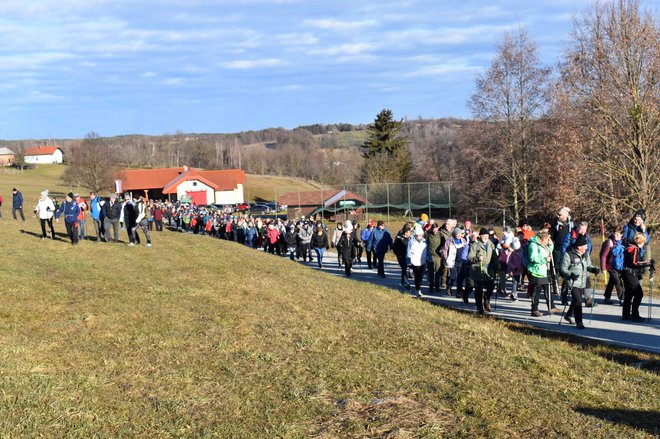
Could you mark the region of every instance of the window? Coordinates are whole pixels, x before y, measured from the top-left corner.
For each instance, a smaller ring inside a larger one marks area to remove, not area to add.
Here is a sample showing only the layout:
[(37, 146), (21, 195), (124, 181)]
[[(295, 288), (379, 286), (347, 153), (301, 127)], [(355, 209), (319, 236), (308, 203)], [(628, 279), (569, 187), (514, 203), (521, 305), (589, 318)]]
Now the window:
[(195, 180), (193, 183), (193, 186), (197, 186), (197, 182)]

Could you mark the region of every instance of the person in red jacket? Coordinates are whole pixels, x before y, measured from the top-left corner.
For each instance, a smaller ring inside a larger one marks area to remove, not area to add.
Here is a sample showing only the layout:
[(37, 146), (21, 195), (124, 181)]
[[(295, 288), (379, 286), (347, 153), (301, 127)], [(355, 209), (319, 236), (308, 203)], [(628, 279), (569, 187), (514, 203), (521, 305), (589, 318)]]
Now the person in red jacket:
[(152, 214), (155, 223), (156, 231), (163, 231), (163, 224), (164, 210), (163, 206), (160, 202), (156, 202), (153, 209)]
[(78, 223), (79, 239), (84, 241), (85, 237), (85, 220), (86, 216), (85, 211), (89, 209), (88, 205), (84, 199), (78, 194), (75, 194), (74, 197), (75, 201), (78, 205), (80, 209), (80, 212), (78, 216)]
[(267, 234), (268, 244), (268, 252), (274, 255), (278, 241), (280, 234), (279, 230), (275, 226), (272, 222), (268, 226)]

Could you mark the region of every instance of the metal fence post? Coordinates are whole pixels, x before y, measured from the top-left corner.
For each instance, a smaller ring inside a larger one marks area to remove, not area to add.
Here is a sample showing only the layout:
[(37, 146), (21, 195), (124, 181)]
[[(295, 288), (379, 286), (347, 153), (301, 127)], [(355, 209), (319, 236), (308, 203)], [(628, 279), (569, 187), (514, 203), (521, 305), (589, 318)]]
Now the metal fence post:
[(387, 202), (387, 206), (388, 224), (390, 220), (390, 204), (389, 187), (389, 183), (386, 183)]
[(428, 186), (428, 214), (429, 220), (432, 216), (431, 215), (431, 184), (429, 181)]

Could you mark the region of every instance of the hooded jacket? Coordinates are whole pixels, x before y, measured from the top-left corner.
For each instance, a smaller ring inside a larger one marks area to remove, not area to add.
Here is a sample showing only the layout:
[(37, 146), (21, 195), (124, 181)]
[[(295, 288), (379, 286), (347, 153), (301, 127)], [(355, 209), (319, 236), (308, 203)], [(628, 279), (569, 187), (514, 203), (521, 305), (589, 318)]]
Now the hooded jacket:
[[(497, 268), (497, 264), (492, 263), (493, 259), (497, 261), (494, 244), (489, 240), (484, 244), (479, 238), (470, 245), (468, 255), (468, 262), (470, 265), (470, 278), (475, 281), (487, 281), (495, 278), (495, 269)], [(479, 259), (480, 255), (483, 257), (481, 261)]]
[[(586, 288), (588, 276), (588, 270), (591, 266), (590, 257), (586, 251), (582, 256), (578, 253), (577, 249), (573, 249), (563, 255), (559, 269), (560, 274), (575, 288)], [(577, 279), (571, 279), (571, 275), (577, 275)]]
[(546, 278), (548, 274), (548, 268), (547, 257), (553, 252), (553, 245), (551, 241), (547, 247), (540, 244), (538, 236), (534, 236), (529, 241), (527, 246), (528, 256), (528, 266), (527, 264), (528, 273), (537, 278)]

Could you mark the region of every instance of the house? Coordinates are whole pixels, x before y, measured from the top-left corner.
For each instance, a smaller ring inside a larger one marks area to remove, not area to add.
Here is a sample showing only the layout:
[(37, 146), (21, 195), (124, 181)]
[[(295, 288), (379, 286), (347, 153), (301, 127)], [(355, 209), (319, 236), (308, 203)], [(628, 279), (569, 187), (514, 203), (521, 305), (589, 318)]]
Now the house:
[(15, 161), (15, 153), (11, 150), (7, 148), (3, 147), (0, 147), (0, 166), (7, 166), (12, 165)]
[(345, 218), (351, 217), (359, 219), (363, 216), (364, 208), (367, 204), (366, 199), (350, 191), (339, 189), (325, 189), (327, 190), (298, 192), (289, 192), (278, 197), (278, 204), (282, 206), (287, 206), (288, 217), (291, 218), (315, 216), (337, 220), (338, 217)]
[(119, 171), (116, 176), (118, 192), (131, 192), (135, 195), (147, 194), (149, 198), (160, 199), (168, 199), (174, 201), (184, 199), (196, 204), (239, 204), (244, 202), (244, 186), (246, 182), (246, 175), (241, 169), (219, 170), (204, 170), (203, 169), (183, 167), (151, 169), (133, 169)]
[(63, 162), (63, 150), (58, 146), (39, 146), (37, 147), (26, 148), (24, 151), (24, 162), (34, 164), (54, 164)]

